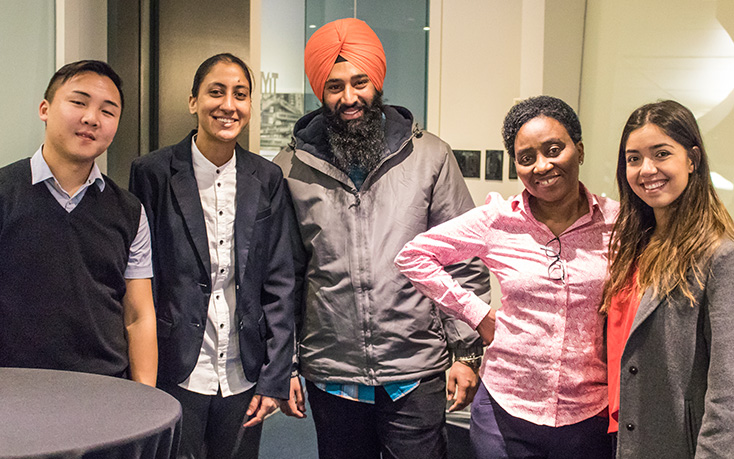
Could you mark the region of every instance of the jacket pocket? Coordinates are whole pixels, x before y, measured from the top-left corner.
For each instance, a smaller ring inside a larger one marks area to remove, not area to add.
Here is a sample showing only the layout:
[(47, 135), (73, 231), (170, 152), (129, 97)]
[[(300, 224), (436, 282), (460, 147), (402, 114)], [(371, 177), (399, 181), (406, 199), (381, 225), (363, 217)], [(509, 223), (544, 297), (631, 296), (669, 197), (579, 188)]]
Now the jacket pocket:
[(255, 221), (258, 221), (266, 218), (270, 216), (272, 212), (272, 208), (268, 206), (268, 208), (262, 210), (257, 213), (256, 216)]
[(170, 322), (161, 318), (157, 318), (157, 337), (160, 339), (164, 339), (170, 337), (171, 330), (174, 325)]
[(684, 424), (687, 445), (690, 458), (694, 458), (697, 445), (697, 439), (700, 428), (698, 417), (696, 416), (693, 404), (691, 400), (685, 399), (684, 404), (685, 415)]

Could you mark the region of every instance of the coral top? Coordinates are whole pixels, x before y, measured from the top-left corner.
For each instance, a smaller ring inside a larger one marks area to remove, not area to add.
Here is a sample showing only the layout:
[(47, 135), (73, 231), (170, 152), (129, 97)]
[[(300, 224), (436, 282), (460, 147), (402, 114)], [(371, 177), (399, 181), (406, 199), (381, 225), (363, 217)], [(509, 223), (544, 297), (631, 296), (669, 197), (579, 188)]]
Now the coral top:
[(620, 383), (621, 359), (640, 301), (639, 291), (637, 284), (638, 273), (636, 269), (633, 275), (624, 289), (615, 295), (612, 299), (610, 308), (608, 312), (607, 329), (607, 352), (608, 386), (609, 409), (610, 423), (608, 433), (618, 432), (618, 424), (620, 401)]

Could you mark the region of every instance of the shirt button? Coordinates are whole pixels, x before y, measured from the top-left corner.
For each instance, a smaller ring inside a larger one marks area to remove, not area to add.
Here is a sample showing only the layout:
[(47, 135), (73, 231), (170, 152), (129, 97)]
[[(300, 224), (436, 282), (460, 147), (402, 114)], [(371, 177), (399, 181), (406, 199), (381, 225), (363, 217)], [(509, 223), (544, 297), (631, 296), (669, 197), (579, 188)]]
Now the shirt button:
[(216, 295), (215, 298), (218, 300), (220, 297), (220, 295)]
[(219, 213), (220, 216), (223, 215), (223, 211), (220, 210)]
[(216, 173), (219, 174), (220, 172), (220, 170), (218, 169), (216, 169)]
[(633, 431), (635, 429), (635, 425), (631, 423), (630, 423), (626, 425), (626, 429), (629, 431)]
[(630, 366), (632, 367), (629, 367), (629, 372), (634, 375), (636, 375), (638, 372), (638, 368), (634, 366)]
[(220, 328), (224, 328), (224, 324), (222, 324), (224, 323), (220, 324)]
[(219, 244), (222, 245), (224, 241), (222, 239), (221, 241), (220, 239)]
[(220, 268), (220, 273), (224, 273), (225, 271), (226, 270), (222, 268), (221, 270)]
[(217, 185), (219, 187), (221, 187), (221, 182), (218, 182)]
[(222, 351), (219, 355), (220, 358), (224, 356), (224, 354)]

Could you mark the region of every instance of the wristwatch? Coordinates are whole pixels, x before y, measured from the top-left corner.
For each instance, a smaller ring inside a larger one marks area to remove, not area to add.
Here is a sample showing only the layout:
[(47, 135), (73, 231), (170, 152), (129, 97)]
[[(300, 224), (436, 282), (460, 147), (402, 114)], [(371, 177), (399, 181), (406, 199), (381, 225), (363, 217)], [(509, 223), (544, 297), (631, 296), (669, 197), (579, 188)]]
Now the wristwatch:
[(482, 357), (482, 348), (475, 349), (471, 348), (470, 349), (460, 350), (454, 350), (454, 360), (468, 366), (474, 370), (475, 372), (478, 371), (481, 365)]
[(470, 355), (456, 358), (455, 361), (459, 362), (468, 366), (474, 371), (478, 371), (481, 365), (482, 357), (481, 355)]

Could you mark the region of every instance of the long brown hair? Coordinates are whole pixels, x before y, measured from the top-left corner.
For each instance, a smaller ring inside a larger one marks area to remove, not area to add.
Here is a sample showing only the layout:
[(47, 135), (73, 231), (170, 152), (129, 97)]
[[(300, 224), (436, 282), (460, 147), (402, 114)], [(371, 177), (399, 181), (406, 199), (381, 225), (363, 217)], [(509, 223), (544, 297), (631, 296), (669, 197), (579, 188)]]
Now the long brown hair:
[[(663, 297), (679, 287), (694, 307), (694, 297), (685, 278), (690, 271), (699, 285), (703, 287), (705, 269), (712, 255), (724, 237), (734, 239), (734, 223), (715, 192), (710, 177), (710, 170), (700, 131), (694, 116), (686, 107), (671, 99), (641, 106), (631, 114), (623, 130), (620, 143), (616, 177), (620, 196), (620, 213), (614, 225), (609, 247), (610, 273), (604, 287), (601, 312), (605, 313), (610, 309), (612, 296), (624, 290), (636, 268), (638, 269), (638, 287), (641, 295), (650, 286), (657, 297)], [(667, 135), (685, 148), (694, 166), (687, 185), (682, 193), (670, 206), (669, 228), (663, 228), (653, 238), (656, 222), (652, 208), (643, 202), (632, 190), (626, 178), (626, 145), (630, 134), (648, 123), (656, 125)]]

